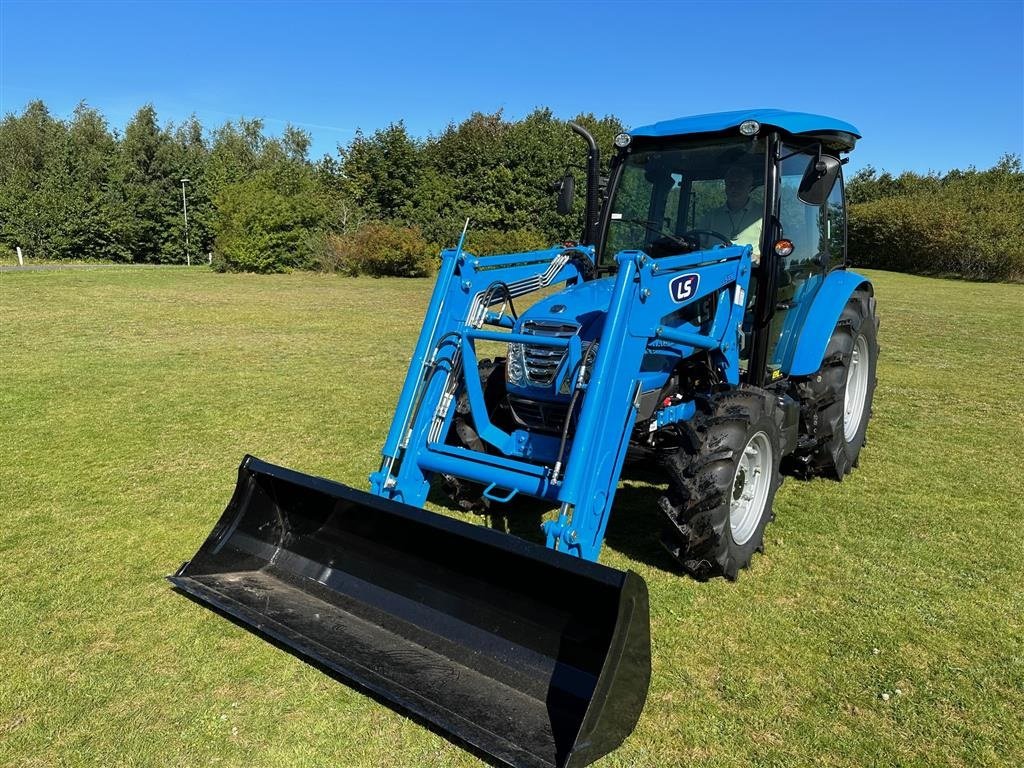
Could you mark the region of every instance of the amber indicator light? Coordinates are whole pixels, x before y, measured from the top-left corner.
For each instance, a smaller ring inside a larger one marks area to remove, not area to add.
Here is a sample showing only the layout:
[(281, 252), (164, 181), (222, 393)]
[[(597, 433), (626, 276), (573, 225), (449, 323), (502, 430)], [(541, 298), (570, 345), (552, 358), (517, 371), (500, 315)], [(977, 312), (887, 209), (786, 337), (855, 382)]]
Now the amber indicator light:
[(774, 252), (781, 257), (786, 257), (792, 254), (794, 249), (793, 243), (787, 239), (779, 239), (774, 245)]

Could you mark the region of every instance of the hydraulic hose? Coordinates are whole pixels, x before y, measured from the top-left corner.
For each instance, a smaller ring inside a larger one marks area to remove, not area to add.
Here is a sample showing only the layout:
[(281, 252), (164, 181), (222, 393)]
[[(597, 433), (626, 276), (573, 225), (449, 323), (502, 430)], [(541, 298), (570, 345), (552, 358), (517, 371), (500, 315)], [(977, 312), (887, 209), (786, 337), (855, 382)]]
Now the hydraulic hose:
[(564, 456), (568, 433), (572, 417), (578, 397), (583, 390), (583, 379), (588, 361), (592, 354), (596, 349), (596, 341), (586, 351), (581, 362), (579, 377), (573, 392), (567, 409), (560, 440), (559, 449), (555, 463), (552, 469), (552, 484), (558, 484)]

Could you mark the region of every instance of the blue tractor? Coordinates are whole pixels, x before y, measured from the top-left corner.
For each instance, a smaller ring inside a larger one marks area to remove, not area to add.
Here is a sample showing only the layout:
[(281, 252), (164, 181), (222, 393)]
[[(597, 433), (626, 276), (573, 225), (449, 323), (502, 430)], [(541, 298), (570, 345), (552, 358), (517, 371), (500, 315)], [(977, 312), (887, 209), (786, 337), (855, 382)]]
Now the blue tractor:
[[(231, 504), (199, 552), (171, 578), (174, 585), (464, 741), (498, 763), (516, 766), (582, 766), (613, 750), (631, 732), (643, 707), (651, 668), (647, 593), (642, 578), (597, 564), (622, 472), (637, 471), (662, 483), (661, 530), (649, 532), (690, 576), (736, 578), (760, 549), (782, 475), (843, 477), (857, 464), (871, 411), (878, 346), (875, 301), (870, 280), (846, 269), (846, 215), (841, 168), (860, 135), (851, 124), (819, 115), (761, 109), (668, 120), (618, 135), (608, 177), (602, 179), (597, 144), (582, 126), (570, 125), (588, 144), (586, 208), (582, 238), (547, 250), (483, 258), (457, 247), (443, 252), (437, 281), (369, 494), (245, 457)], [(444, 488), (460, 508), (493, 508), (531, 497), (552, 509), (543, 525), (546, 547), (422, 510), (431, 488)], [(560, 182), (559, 210), (572, 210), (573, 178)]]

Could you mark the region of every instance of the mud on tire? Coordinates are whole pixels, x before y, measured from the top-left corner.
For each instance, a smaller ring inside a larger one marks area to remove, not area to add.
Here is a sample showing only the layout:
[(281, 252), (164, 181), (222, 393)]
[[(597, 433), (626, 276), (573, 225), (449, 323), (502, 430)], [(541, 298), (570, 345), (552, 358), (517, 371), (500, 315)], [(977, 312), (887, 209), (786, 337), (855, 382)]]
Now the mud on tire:
[[(659, 503), (667, 521), (661, 542), (691, 576), (703, 580), (719, 574), (733, 581), (741, 570), (749, 565), (754, 552), (763, 550), (763, 528), (773, 519), (772, 504), (782, 479), (779, 472), (782, 415), (773, 395), (754, 387), (742, 387), (697, 399), (698, 413), (689, 423), (679, 425), (679, 448), (662, 457), (662, 464), (668, 475), (669, 490)], [(756, 499), (747, 504), (742, 497), (756, 488), (760, 489)]]
[[(792, 394), (800, 403), (800, 439), (796, 449), (782, 465), (785, 472), (804, 478), (820, 476), (841, 480), (857, 465), (860, 452), (865, 442), (877, 380), (876, 367), (879, 349), (877, 339), (879, 322), (875, 312), (875, 299), (868, 290), (858, 289), (849, 299), (830, 338), (821, 367), (815, 374), (794, 380)], [(858, 366), (867, 366), (863, 370), (862, 388), (851, 386), (851, 395), (856, 394), (861, 400), (859, 418), (849, 419), (846, 413), (851, 404), (847, 396), (848, 384), (856, 384)]]

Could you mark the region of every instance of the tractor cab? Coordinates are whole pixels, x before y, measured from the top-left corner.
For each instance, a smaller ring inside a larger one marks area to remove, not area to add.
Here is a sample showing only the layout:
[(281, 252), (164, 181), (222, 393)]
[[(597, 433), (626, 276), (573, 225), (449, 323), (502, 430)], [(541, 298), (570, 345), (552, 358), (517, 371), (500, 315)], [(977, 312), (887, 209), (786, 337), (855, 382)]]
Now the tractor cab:
[(763, 109), (695, 116), (644, 126), (618, 136), (608, 184), (601, 209), (589, 213), (585, 241), (595, 243), (599, 273), (610, 274), (616, 270), (615, 254), (625, 250), (639, 250), (656, 259), (678, 254), (721, 248), (734, 244), (751, 246), (754, 269), (748, 294), (742, 361), (748, 383), (761, 384), (779, 377), (794, 352), (795, 329), (801, 327), (804, 316), (828, 272), (846, 265), (846, 215), (841, 168), (843, 154), (851, 151), (860, 135), (852, 125), (826, 116)]

